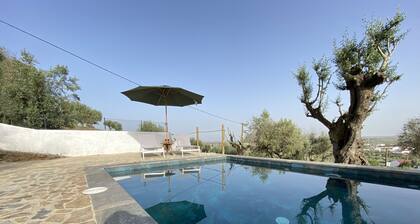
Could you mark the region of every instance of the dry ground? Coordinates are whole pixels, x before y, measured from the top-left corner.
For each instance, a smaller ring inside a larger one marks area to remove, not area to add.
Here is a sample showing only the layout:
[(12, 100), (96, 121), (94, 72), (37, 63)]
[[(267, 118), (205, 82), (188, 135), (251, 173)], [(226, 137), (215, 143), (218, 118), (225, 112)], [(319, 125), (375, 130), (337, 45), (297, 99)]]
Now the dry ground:
[(47, 160), (60, 158), (60, 156), (56, 155), (50, 155), (31, 153), (17, 152), (5, 151), (0, 149), (0, 163), (5, 162), (18, 162), (23, 161), (42, 160)]

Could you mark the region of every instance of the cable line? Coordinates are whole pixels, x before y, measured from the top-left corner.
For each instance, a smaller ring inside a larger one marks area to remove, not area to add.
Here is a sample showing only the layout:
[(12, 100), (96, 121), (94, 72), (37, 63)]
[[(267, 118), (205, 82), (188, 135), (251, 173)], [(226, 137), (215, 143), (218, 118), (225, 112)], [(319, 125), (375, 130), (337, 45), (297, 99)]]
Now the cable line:
[(49, 45), (79, 59), (106, 72), (110, 74), (118, 77), (136, 85), (140, 85), (140, 84), (123, 76), (104, 67), (96, 63), (82, 57), (71, 51), (67, 50), (60, 46), (44, 39), (40, 37), (22, 29), (7, 22), (0, 19), (0, 22), (12, 28), (28, 35)]
[(213, 117), (226, 121), (236, 124), (241, 125), (244, 123), (242, 122), (240, 122), (226, 118), (209, 112), (203, 110), (193, 106), (188, 106), (191, 108), (195, 110), (206, 114)]
[[(103, 66), (100, 65), (79, 55), (56, 44), (42, 38), (32, 33), (0, 19), (0, 23), (2, 23), (14, 29), (32, 37), (38, 40), (59, 50), (79, 59), (80, 60), (85, 62), (95, 67), (112, 75), (125, 80), (129, 82), (138, 86), (142, 86), (139, 83), (127, 78), (122, 75), (112, 71)], [(236, 121), (208, 112), (193, 106), (189, 106), (189, 107), (194, 109), (195, 110), (213, 117), (222, 120), (241, 125), (244, 123)]]

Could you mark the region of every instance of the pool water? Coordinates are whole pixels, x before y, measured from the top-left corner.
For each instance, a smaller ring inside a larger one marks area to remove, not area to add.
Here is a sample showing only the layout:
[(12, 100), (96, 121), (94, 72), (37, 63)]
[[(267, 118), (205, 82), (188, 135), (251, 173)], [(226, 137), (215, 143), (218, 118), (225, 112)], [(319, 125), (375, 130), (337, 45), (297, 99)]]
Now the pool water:
[[(282, 223), (368, 223), (420, 223), (420, 190), (365, 183), (347, 179), (341, 179), (337, 176), (333, 177), (327, 177), (239, 164), (228, 162), (216, 163), (169, 169), (152, 169), (139, 172), (126, 174), (125, 177), (116, 178), (121, 186), (159, 223)], [(118, 176), (124, 176), (122, 172)]]

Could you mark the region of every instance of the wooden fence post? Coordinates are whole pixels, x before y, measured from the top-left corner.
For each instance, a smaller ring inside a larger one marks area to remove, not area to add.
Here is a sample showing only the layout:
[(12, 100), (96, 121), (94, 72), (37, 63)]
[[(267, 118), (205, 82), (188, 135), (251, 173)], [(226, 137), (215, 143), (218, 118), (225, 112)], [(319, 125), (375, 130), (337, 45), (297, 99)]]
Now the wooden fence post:
[(196, 127), (196, 145), (199, 146), (199, 127)]
[(241, 143), (243, 143), (243, 139), (244, 129), (244, 123), (241, 123), (241, 134), (240, 139)]
[(225, 154), (224, 139), (225, 141), (224, 137), (225, 139), (225, 131), (224, 126), (222, 123), (221, 136), (221, 144), (222, 154)]

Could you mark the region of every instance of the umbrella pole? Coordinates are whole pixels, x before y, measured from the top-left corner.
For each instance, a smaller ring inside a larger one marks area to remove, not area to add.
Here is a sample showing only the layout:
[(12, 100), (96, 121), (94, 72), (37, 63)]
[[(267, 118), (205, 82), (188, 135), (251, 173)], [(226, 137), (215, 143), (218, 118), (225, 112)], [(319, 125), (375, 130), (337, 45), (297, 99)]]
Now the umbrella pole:
[(167, 113), (167, 105), (165, 105), (165, 128), (166, 138), (169, 139), (168, 128)]

